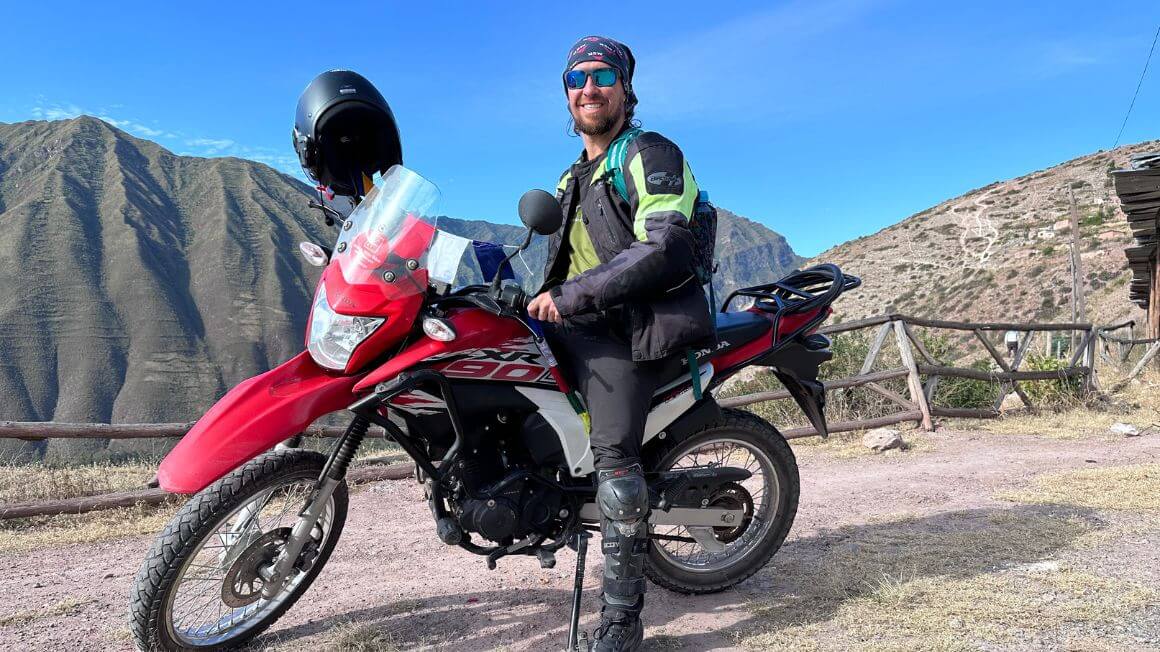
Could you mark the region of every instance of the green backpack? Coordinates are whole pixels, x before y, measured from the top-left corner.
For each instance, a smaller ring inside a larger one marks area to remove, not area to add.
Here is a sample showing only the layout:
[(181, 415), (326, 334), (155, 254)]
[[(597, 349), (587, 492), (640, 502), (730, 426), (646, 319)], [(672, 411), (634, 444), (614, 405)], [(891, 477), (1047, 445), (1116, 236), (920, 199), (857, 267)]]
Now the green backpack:
[[(690, 229), (694, 238), (694, 250), (693, 271), (699, 283), (709, 287), (710, 312), (717, 310), (713, 279), (713, 275), (717, 270), (714, 260), (714, 255), (717, 226), (717, 212), (708, 199), (708, 193), (702, 190), (698, 193), (690, 223)], [(634, 128), (627, 130), (611, 143), (607, 152), (604, 174), (602, 178), (609, 182), (621, 198), (627, 203), (629, 199), (622, 169), (627, 148), (631, 142), (641, 134), (644, 130)], [(700, 401), (703, 395), (695, 352), (690, 348), (686, 353), (686, 362), (692, 380), (694, 399)]]
[[(712, 279), (715, 272), (714, 255), (717, 226), (717, 212), (709, 201), (707, 192), (700, 191), (694, 206), (690, 227), (695, 243), (693, 270), (699, 283), (710, 286), (711, 297), (713, 296)], [(607, 153), (603, 179), (610, 183), (617, 193), (625, 202), (629, 201), (623, 170), (627, 148), (644, 130), (633, 128), (624, 132), (610, 144)], [(715, 304), (715, 296), (710, 301)], [(714, 304), (711, 309), (717, 309)]]

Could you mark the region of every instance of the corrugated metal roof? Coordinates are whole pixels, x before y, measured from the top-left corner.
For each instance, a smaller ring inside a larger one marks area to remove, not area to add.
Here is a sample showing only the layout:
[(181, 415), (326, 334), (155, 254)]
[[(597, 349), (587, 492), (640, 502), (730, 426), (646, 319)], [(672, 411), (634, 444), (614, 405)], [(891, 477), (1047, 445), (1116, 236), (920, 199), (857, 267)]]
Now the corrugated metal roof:
[(1156, 258), (1160, 239), (1158, 224), (1160, 213), (1160, 153), (1144, 153), (1133, 156), (1128, 169), (1116, 170), (1112, 174), (1116, 190), (1127, 218), (1135, 243), (1125, 249), (1128, 265), (1133, 273), (1133, 278), (1128, 287), (1129, 299), (1147, 311), (1149, 303), (1153, 269), (1152, 260)]

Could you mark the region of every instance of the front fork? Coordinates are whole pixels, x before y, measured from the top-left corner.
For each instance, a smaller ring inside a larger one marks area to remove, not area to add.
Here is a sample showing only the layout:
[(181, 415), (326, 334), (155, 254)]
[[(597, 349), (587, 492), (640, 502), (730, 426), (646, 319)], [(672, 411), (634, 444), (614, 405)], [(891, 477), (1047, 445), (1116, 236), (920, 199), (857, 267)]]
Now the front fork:
[(280, 554), (270, 563), (258, 568), (258, 574), (263, 579), (262, 594), (265, 599), (272, 599), (283, 589), (303, 550), (334, 492), (344, 479), (350, 464), (367, 433), (371, 422), (366, 416), (358, 415), (350, 423), (323, 470), (313, 492), (301, 512)]

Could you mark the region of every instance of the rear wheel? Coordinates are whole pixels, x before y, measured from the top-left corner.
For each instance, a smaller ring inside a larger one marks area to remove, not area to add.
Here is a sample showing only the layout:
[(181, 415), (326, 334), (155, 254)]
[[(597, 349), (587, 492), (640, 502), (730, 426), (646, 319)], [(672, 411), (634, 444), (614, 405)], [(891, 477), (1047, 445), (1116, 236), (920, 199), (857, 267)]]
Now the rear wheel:
[(277, 557), (316, 484), (326, 460), (322, 454), (300, 450), (280, 450), (261, 455), (202, 491), (183, 506), (153, 545), (136, 578), (131, 597), (131, 629), (141, 650), (196, 650), (225, 649), (239, 646), (267, 628), (299, 599), (327, 561), (341, 533), (347, 512), (348, 496), (345, 481), (335, 489), (284, 588), (270, 600), (261, 595), (262, 580), (257, 570)]
[[(732, 586), (751, 576), (764, 566), (784, 542), (795, 517), (800, 489), (796, 461), (792, 451), (780, 433), (766, 421), (746, 411), (724, 409), (721, 419), (682, 439), (668, 444), (658, 455), (652, 470), (663, 471), (715, 466), (744, 468), (753, 474), (748, 480), (723, 485), (709, 499), (709, 506), (743, 511), (745, 516), (738, 526), (705, 528), (702, 532), (690, 532), (687, 526), (653, 526), (649, 529), (656, 538), (651, 539), (645, 573), (654, 583), (674, 591), (691, 594), (712, 593)], [(694, 535), (715, 540), (717, 550), (709, 550), (695, 540)]]

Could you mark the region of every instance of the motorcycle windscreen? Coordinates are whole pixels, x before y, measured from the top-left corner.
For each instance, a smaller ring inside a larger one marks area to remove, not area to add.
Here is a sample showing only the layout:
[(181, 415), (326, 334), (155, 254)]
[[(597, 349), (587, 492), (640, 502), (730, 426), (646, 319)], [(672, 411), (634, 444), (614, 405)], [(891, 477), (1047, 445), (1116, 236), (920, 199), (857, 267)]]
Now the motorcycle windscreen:
[[(389, 304), (427, 293), (429, 285), (441, 284), (452, 289), (478, 283), (490, 282), (497, 269), (502, 267), (504, 278), (512, 277), (528, 291), (536, 290), (540, 284), (539, 264), (534, 264), (535, 252), (517, 252), (517, 247), (477, 241), (465, 236), (472, 225), (452, 219), (440, 217), (437, 210), (440, 194), (436, 186), (418, 174), (397, 164), (389, 169), (343, 224), (334, 247), (333, 265), (340, 272), (325, 275), (323, 284), (329, 307), (341, 315), (375, 317), (384, 315)], [(508, 262), (501, 262), (509, 254), (515, 254)], [(547, 245), (541, 242), (538, 249), (545, 249)]]

